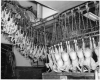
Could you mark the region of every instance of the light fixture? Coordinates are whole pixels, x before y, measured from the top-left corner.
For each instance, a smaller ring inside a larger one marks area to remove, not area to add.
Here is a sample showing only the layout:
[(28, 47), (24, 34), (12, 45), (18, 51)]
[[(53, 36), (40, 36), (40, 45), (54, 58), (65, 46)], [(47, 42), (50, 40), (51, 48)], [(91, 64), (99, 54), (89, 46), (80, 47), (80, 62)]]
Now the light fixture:
[(100, 18), (96, 15), (90, 12), (86, 13), (85, 12), (84, 16), (94, 21), (100, 20), (98, 19)]

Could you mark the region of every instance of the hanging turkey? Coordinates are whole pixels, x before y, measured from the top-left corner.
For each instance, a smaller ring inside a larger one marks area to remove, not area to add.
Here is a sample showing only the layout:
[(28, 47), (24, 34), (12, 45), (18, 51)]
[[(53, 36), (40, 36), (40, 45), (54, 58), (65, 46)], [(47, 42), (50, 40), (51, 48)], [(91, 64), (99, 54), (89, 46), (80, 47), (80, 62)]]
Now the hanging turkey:
[(71, 48), (70, 43), (68, 40), (69, 52), (70, 53), (68, 53), (72, 61), (72, 70), (75, 72), (77, 72), (77, 68), (80, 72), (81, 70), (79, 66), (79, 62), (78, 59), (77, 54), (73, 48)]
[(78, 45), (77, 40), (74, 40), (75, 46), (75, 50), (79, 59), (79, 64), (81, 67), (81, 72), (83, 72), (84, 59), (83, 49), (78, 47)]
[(71, 68), (72, 67), (71, 62), (69, 56), (68, 52), (69, 54), (68, 44), (66, 40), (66, 42), (67, 52), (63, 51), (63, 47), (62, 50), (62, 58), (64, 62), (64, 65), (63, 65), (65, 69), (64, 71), (69, 72), (69, 71)]
[(62, 49), (62, 44), (58, 44), (58, 48), (59, 46), (58, 51), (55, 45), (55, 57), (57, 62), (57, 66), (59, 71), (63, 71), (64, 69), (62, 57), (63, 47)]

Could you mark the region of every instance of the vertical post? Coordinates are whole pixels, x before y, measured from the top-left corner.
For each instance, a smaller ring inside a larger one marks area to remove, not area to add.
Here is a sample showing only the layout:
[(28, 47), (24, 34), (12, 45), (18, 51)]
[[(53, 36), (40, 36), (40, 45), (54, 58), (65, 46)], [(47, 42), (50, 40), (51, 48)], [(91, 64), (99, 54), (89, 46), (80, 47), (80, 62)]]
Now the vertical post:
[(37, 5), (37, 18), (40, 20), (42, 17), (42, 13), (43, 9), (42, 11), (42, 5), (38, 4)]
[(54, 21), (56, 32), (56, 37), (55, 35), (56, 39), (56, 42), (58, 42), (58, 37), (57, 26), (57, 18), (54, 17)]
[[(87, 5), (85, 5), (87, 13), (89, 12), (89, 10), (88, 3), (85, 4)], [(86, 30), (88, 30), (88, 25), (89, 27), (88, 22), (88, 17), (87, 19), (87, 23)]]
[(65, 11), (64, 17), (65, 16), (64, 20), (65, 24), (65, 30), (66, 28), (65, 33), (65, 40), (67, 37), (68, 33), (67, 29), (68, 31), (68, 27), (66, 25), (66, 16), (67, 16)]
[[(99, 12), (99, 4), (95, 1), (94, 0), (95, 10), (95, 15), (100, 16), (100, 14), (98, 14)], [(95, 31), (96, 27), (98, 27), (98, 21), (96, 19), (96, 23), (94, 29)], [(100, 24), (99, 25), (100, 27)]]
[(37, 31), (37, 44), (38, 42), (38, 29)]
[(56, 25), (56, 20), (54, 20), (54, 24), (55, 34), (54, 38), (55, 36), (55, 44), (57, 41), (57, 36)]
[[(46, 45), (48, 44), (46, 43), (46, 29), (45, 29), (45, 23), (42, 21), (44, 25), (43, 26), (44, 27), (44, 46), (47, 51), (47, 46)], [(46, 53), (46, 58), (47, 58), (47, 53)], [(46, 59), (46, 62), (47, 62), (47, 59)], [(46, 52), (48, 52), (46, 51)], [(45, 65), (45, 63), (44, 64)]]
[(68, 31), (67, 35), (68, 34), (67, 38), (71, 37), (69, 36), (70, 28), (70, 21), (68, 13), (67, 15), (68, 22), (68, 26), (67, 33)]
[(74, 26), (73, 23), (74, 23), (73, 20), (73, 9), (71, 10), (72, 18), (72, 31), (74, 31), (73, 26)]

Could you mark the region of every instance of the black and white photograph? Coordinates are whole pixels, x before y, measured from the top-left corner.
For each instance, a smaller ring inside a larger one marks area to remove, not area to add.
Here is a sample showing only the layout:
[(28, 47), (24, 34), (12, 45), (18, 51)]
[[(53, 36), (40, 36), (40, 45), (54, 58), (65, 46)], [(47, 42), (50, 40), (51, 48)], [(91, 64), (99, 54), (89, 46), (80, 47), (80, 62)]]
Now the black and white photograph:
[(100, 32), (99, 34), (100, 28), (100, 9), (99, 0), (90, 0), (92, 1), (80, 0), (48, 0), (1, 0), (1, 79), (29, 79), (48, 80), (46, 79), (55, 80), (100, 80)]

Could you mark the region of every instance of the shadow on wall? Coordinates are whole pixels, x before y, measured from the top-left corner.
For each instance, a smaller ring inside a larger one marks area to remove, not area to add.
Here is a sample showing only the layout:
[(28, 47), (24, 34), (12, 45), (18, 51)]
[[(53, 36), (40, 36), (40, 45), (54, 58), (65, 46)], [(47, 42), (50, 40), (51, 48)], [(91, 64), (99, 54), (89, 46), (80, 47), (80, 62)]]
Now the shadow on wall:
[(33, 63), (31, 66), (31, 62), (30, 59), (23, 58), (25, 57), (21, 55), (19, 51), (18, 51), (16, 47), (13, 47), (13, 51), (15, 55), (16, 59), (16, 66), (21, 66), (32, 67), (30, 66), (36, 67), (40, 67), (38, 66), (43, 67), (44, 65), (45, 64), (41, 61), (38, 61), (38, 65), (37, 63)]

